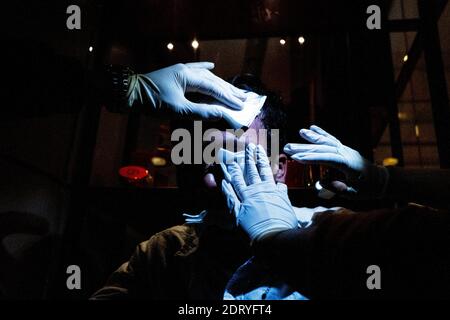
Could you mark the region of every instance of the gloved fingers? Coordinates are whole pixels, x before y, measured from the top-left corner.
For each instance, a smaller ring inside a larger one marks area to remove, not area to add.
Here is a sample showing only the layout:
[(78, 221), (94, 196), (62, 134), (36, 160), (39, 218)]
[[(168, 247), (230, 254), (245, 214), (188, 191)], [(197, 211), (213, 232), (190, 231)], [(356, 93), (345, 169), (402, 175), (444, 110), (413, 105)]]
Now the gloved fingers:
[(336, 140), (334, 140), (326, 136), (321, 135), (314, 131), (307, 129), (301, 129), (300, 132), (300, 136), (309, 142), (315, 144), (326, 145), (336, 147), (340, 146), (340, 143), (336, 142)]
[(330, 166), (335, 168), (340, 169), (345, 165), (345, 160), (340, 154), (332, 153), (298, 153), (291, 156), (294, 160), (304, 164), (318, 164)]
[(223, 117), (223, 113), (217, 106), (213, 105), (199, 103), (195, 103), (188, 101), (190, 100), (185, 100), (184, 104), (188, 107), (186, 108), (179, 108), (181, 109), (180, 113), (183, 115), (191, 116), (195, 118), (199, 118), (204, 120), (208, 120), (212, 121), (219, 120)]
[(231, 107), (240, 110), (243, 108), (243, 103), (247, 98), (247, 94), (245, 91), (235, 87), (229, 83), (214, 74), (206, 68), (191, 68), (191, 72), (187, 74), (187, 86), (186, 90), (189, 92), (199, 92), (203, 94), (211, 96), (220, 101), (228, 105), (231, 100), (232, 104)]
[(286, 193), (287, 195), (288, 190), (287, 185), (283, 183), (277, 183), (276, 186), (279, 191), (283, 193)]
[(335, 142), (340, 143), (340, 141), (335, 137), (327, 132), (321, 128), (315, 125), (311, 125), (309, 129), (315, 132), (331, 139), (337, 141)]
[[(236, 95), (230, 88), (231, 84), (225, 85), (221, 83), (221, 79), (215, 76), (213, 77), (209, 77), (202, 75), (197, 79), (190, 79), (187, 86), (187, 92), (198, 92), (203, 94), (214, 98), (232, 109), (242, 110), (244, 106), (244, 102), (239, 98)], [(196, 78), (199, 77), (197, 74)]]
[(227, 168), (231, 178), (231, 184), (236, 192), (237, 195), (240, 200), (243, 200), (243, 195), (245, 190), (247, 186), (244, 179), (242, 170), (236, 162), (234, 162), (229, 165), (227, 165)]
[(230, 83), (219, 77), (215, 75), (215, 74), (208, 70), (204, 70), (202, 71), (205, 75), (205, 77), (211, 81), (213, 81), (222, 87), (224, 90), (229, 91), (235, 95), (236, 97), (242, 101), (246, 100), (248, 96), (248, 91), (246, 91), (236, 87)]
[(336, 147), (329, 146), (325, 145), (307, 144), (304, 144), (288, 143), (284, 148), (284, 150), (287, 154), (292, 155), (298, 153), (337, 153), (337, 151)]
[(268, 157), (264, 149), (261, 145), (257, 145), (256, 150), (256, 165), (259, 172), (260, 177), (262, 181), (267, 181), (275, 183), (273, 176), (273, 174)]
[(257, 169), (256, 164), (255, 158), (256, 146), (251, 143), (246, 146), (245, 153), (245, 178), (247, 185), (250, 185), (261, 182), (261, 179)]
[(185, 66), (191, 69), (207, 69), (209, 70), (214, 69), (215, 66), (214, 63), (210, 62), (195, 62), (191, 63), (186, 63)]
[[(233, 199), (231, 200), (237, 199), (235, 192), (232, 187), (231, 184), (224, 180), (222, 180), (222, 191), (227, 198), (228, 199)], [(234, 206), (234, 203), (233, 204)]]
[(231, 100), (234, 104), (229, 106), (235, 109), (240, 110), (244, 107), (244, 103), (248, 96), (247, 92), (238, 88), (234, 86), (228, 82), (210, 72), (209, 70), (203, 69), (201, 72), (203, 77), (208, 83), (212, 85), (212, 89), (210, 90), (209, 94), (218, 100), (228, 105)]
[(231, 181), (231, 177), (227, 169), (227, 167), (226, 162), (222, 162), (221, 161), (220, 166), (222, 170), (223, 176), (224, 174), (224, 179), (226, 182), (230, 182)]
[(247, 96), (248, 91), (243, 90), (234, 86), (235, 85), (230, 84), (227, 82), (225, 82), (229, 84), (231, 89), (236, 96), (243, 101), (246, 101), (248, 94)]
[(228, 210), (233, 213), (236, 218), (237, 218), (239, 212), (240, 202), (233, 188), (230, 183), (229, 183), (224, 180), (222, 180), (222, 191), (224, 194), (226, 198)]
[(246, 101), (249, 92), (236, 87), (230, 83), (221, 78), (217, 76), (209, 70), (207, 69), (201, 69), (203, 70), (199, 70), (199, 74), (201, 74), (203, 78), (204, 78), (215, 83), (219, 86), (224, 90), (229, 91), (242, 101)]

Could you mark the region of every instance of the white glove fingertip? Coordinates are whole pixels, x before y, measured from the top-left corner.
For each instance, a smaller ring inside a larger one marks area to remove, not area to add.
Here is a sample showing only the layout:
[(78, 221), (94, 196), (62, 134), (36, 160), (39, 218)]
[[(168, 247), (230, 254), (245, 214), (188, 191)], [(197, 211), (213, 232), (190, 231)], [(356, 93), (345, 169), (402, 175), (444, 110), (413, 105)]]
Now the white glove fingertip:
[(291, 158), (296, 161), (302, 163), (303, 163), (303, 155), (298, 153), (291, 155)]
[(215, 65), (214, 63), (205, 61), (207, 62), (198, 62), (186, 63), (185, 66), (191, 69), (206, 69), (210, 70), (214, 69)]
[(316, 125), (311, 125), (310, 128), (313, 131), (336, 142), (336, 143), (340, 143), (340, 142), (337, 138), (330, 134), (326, 131)]
[(289, 143), (284, 146), (283, 151), (289, 155), (293, 154), (295, 152), (291, 149), (295, 148), (295, 144)]
[(231, 177), (227, 169), (227, 167), (225, 163), (221, 162), (220, 161), (220, 166), (224, 175), (224, 180), (229, 183), (231, 182)]
[(222, 191), (224, 194), (226, 198), (228, 210), (237, 218), (239, 214), (240, 206), (240, 202), (235, 193), (231, 185), (224, 180), (222, 180)]
[(278, 190), (282, 192), (287, 194), (288, 190), (287, 185), (283, 183), (277, 183), (276, 185)]
[(260, 182), (261, 182), (258, 171), (256, 167), (255, 155), (256, 147), (253, 143), (249, 143), (246, 147), (245, 154), (245, 177), (248, 184), (254, 184)]
[(264, 149), (261, 145), (258, 145), (256, 151), (257, 160), (256, 161), (257, 167), (259, 171), (260, 177), (262, 181), (274, 182), (273, 174), (268, 157)]
[(231, 178), (231, 184), (236, 191), (237, 195), (241, 200), (243, 196), (243, 191), (245, 190), (246, 184), (244, 180), (243, 173), (241, 169), (237, 163), (235, 162), (234, 162), (229, 165), (227, 165), (227, 168)]
[(191, 107), (193, 117), (198, 117), (205, 120), (214, 121), (220, 120), (223, 116), (223, 113), (217, 106), (205, 104), (190, 103)]
[(222, 102), (224, 102), (229, 108), (237, 110), (242, 110), (244, 107), (244, 102), (233, 94), (234, 93), (229, 93), (222, 98)]
[(236, 87), (230, 84), (231, 87), (233, 92), (236, 97), (243, 101), (247, 101), (246, 100), (248, 96), (247, 93), (243, 90)]

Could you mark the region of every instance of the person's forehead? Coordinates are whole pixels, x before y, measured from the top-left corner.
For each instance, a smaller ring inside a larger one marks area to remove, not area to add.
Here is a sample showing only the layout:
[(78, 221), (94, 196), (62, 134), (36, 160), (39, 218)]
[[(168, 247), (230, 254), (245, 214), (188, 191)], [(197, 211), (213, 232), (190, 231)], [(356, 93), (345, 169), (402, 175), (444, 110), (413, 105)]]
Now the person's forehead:
[(244, 132), (243, 134), (239, 134), (239, 133), (235, 131), (235, 134), (230, 133), (230, 131), (225, 131), (224, 136), (225, 140), (233, 139), (239, 141), (239, 145), (244, 145), (250, 143), (257, 144), (261, 144), (266, 150), (267, 143), (264, 138), (267, 138), (267, 134), (262, 134), (261, 130), (266, 129), (262, 121), (259, 117), (256, 117), (254, 121), (250, 125)]
[[(240, 130), (231, 128), (228, 124), (223, 121), (220, 122), (204, 122), (203, 125), (204, 130), (215, 129), (219, 131), (224, 131), (222, 132), (233, 130)], [(255, 118), (247, 128), (247, 130), (250, 129), (257, 130), (261, 129), (265, 129), (264, 123), (262, 121), (259, 115), (258, 114)]]
[(265, 129), (264, 125), (260, 118), (256, 117), (255, 119), (244, 133), (239, 139), (240, 140), (244, 140), (248, 143), (252, 143), (256, 144), (260, 143), (258, 134), (261, 129)]
[[(213, 144), (219, 144), (223, 148), (230, 149), (229, 151), (235, 152), (244, 147), (246, 143), (261, 144), (267, 151), (267, 132), (261, 131), (266, 129), (263, 122), (258, 115), (252, 122), (246, 130), (240, 129), (237, 130), (223, 127), (221, 128), (218, 127), (216, 128), (211, 127), (204, 131), (206, 134), (203, 143), (205, 146), (214, 141)], [(220, 133), (219, 135), (216, 133)]]
[(261, 129), (265, 129), (265, 128), (264, 124), (259, 116), (257, 116), (250, 125), (249, 128), (250, 129), (258, 130)]
[(221, 127), (223, 128), (217, 128), (217, 130), (224, 132), (231, 132), (235, 131), (238, 132), (242, 130), (245, 133), (242, 135), (249, 135), (248, 133), (252, 131), (257, 132), (262, 129), (266, 129), (264, 125), (264, 124), (259, 116), (257, 116), (247, 128), (248, 129), (235, 129), (227, 128)]

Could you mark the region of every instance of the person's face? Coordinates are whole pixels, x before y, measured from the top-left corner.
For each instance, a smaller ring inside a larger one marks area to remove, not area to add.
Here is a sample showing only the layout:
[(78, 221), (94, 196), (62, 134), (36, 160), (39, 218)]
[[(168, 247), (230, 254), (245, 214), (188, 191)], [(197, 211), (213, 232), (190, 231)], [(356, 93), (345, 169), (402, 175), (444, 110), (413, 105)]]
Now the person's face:
[[(250, 143), (262, 145), (267, 152), (267, 143), (266, 139), (262, 139), (264, 135), (260, 137), (258, 130), (265, 129), (264, 125), (260, 118), (256, 117), (255, 119), (244, 133), (239, 137), (230, 132), (223, 130), (220, 131), (221, 135), (214, 137), (216, 138), (214, 142), (222, 146), (234, 146), (234, 150), (229, 151), (245, 150), (245, 146)], [(204, 177), (203, 178), (204, 187), (210, 190), (216, 190), (218, 186), (220, 186), (223, 175), (220, 165), (216, 164), (206, 165)], [(274, 170), (275, 172), (274, 177), (276, 182), (284, 182), (286, 173), (286, 162), (287, 158), (282, 153), (279, 157), (279, 166)]]

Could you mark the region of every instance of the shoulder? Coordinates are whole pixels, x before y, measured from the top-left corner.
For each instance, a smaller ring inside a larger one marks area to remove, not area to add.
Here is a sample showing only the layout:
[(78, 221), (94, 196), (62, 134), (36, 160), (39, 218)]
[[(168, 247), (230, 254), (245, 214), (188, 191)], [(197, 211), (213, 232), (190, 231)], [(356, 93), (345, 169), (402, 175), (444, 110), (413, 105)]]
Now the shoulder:
[(180, 256), (187, 255), (195, 251), (199, 244), (199, 239), (198, 230), (192, 225), (177, 225), (157, 233), (148, 240), (139, 244), (138, 250), (143, 253), (160, 256)]

